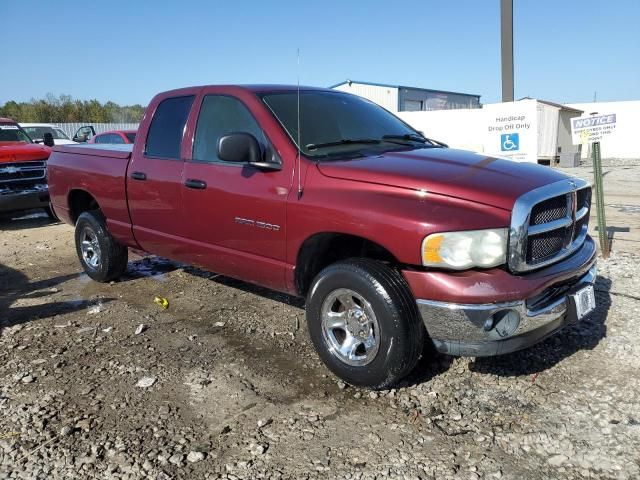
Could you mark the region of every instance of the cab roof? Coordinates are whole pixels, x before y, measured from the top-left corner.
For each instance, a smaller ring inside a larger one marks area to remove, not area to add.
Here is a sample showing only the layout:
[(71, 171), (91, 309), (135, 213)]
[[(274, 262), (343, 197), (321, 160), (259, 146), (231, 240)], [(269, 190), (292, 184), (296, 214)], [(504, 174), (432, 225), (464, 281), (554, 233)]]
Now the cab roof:
[(164, 96), (174, 94), (184, 94), (188, 92), (194, 92), (204, 88), (232, 88), (239, 89), (255, 93), (266, 93), (273, 92), (296, 91), (299, 89), (301, 91), (322, 91), (338, 93), (346, 93), (336, 90), (322, 87), (304, 86), (281, 84), (211, 84), (207, 85), (203, 85), (181, 88), (163, 92), (160, 95)]

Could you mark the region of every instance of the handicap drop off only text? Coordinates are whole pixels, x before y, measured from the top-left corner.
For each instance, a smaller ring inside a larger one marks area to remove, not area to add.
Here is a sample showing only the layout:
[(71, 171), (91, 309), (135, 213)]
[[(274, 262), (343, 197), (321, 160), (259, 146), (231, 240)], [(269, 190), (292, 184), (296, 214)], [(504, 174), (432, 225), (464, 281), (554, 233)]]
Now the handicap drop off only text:
[(488, 126), (488, 132), (498, 132), (518, 130), (525, 130), (531, 128), (531, 123), (527, 121), (526, 117), (524, 115), (520, 116), (501, 116), (495, 117), (495, 123)]

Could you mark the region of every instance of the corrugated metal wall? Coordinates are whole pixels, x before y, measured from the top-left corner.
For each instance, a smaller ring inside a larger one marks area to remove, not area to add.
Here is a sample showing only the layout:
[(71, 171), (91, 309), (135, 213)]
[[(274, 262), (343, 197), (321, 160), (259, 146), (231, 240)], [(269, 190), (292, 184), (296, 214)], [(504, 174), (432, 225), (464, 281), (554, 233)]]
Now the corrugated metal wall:
[(398, 89), (393, 87), (361, 84), (353, 82), (350, 87), (348, 83), (347, 83), (334, 87), (334, 89), (355, 94), (368, 99), (388, 110), (394, 112), (398, 112)]
[(538, 146), (538, 159), (553, 160), (558, 156), (557, 148), (558, 142), (558, 125), (560, 108), (537, 101)]
[(449, 92), (432, 91), (414, 88), (401, 88), (399, 91), (399, 107), (400, 111), (422, 111), (439, 110), (480, 108), (479, 97), (471, 95)]
[(72, 138), (78, 129), (83, 126), (92, 125), (97, 133), (100, 133), (111, 130), (137, 130), (140, 123), (60, 123), (62, 124), (54, 124), (59, 127), (71, 138)]

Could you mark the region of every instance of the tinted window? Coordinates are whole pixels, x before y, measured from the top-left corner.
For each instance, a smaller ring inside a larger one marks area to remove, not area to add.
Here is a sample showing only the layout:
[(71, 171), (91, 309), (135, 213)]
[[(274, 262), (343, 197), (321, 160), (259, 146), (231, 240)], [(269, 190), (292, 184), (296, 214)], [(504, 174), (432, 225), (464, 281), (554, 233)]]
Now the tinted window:
[[(383, 135), (418, 135), (418, 133), (398, 118), (372, 102), (357, 96), (338, 92), (310, 91), (301, 91), (300, 96), (300, 109), (301, 151), (310, 156), (322, 156), (330, 151), (337, 153), (371, 147), (366, 145), (356, 144), (314, 149), (306, 146), (313, 144), (317, 145), (332, 142), (339, 142), (345, 139), (366, 139), (381, 140), (380, 148), (393, 148), (393, 144), (382, 143)], [(296, 92), (265, 94), (262, 98), (296, 144), (298, 140), (298, 97)]]
[(220, 161), (217, 155), (217, 147), (220, 137), (233, 132), (244, 132), (252, 134), (264, 146), (269, 145), (262, 130), (252, 115), (242, 102), (232, 97), (217, 95), (209, 95), (204, 98), (198, 119), (193, 149), (193, 159), (201, 161)]
[(147, 137), (146, 150), (145, 152), (147, 156), (175, 159), (180, 159), (180, 149), (185, 126), (194, 97), (192, 96), (185, 96), (165, 99), (160, 103), (155, 112)]
[(124, 134), (130, 143), (134, 143), (135, 141), (136, 133), (128, 132)]

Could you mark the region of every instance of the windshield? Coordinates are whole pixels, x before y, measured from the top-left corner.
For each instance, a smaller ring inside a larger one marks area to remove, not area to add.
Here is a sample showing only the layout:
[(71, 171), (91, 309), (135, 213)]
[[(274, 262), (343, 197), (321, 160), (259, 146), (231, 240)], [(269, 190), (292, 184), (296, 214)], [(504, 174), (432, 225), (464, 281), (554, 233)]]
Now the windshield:
[(136, 133), (132, 132), (125, 132), (125, 135), (127, 139), (128, 139), (130, 143), (134, 143), (135, 141)]
[(31, 139), (18, 125), (14, 124), (0, 124), (0, 142), (20, 142), (33, 143)]
[(54, 139), (70, 140), (61, 129), (47, 126), (26, 126), (22, 128), (26, 131), (26, 132), (32, 139), (39, 140), (43, 139), (45, 133), (51, 133)]
[(70, 140), (68, 136), (60, 129), (58, 128), (54, 128), (54, 139), (57, 139)]
[[(301, 135), (299, 147), (304, 154), (310, 157), (324, 157), (338, 154), (354, 152), (364, 149), (397, 149), (399, 144), (409, 148), (424, 147), (425, 141), (421, 134), (390, 113), (374, 103), (357, 96), (340, 92), (304, 91), (300, 92), (300, 125)], [(268, 93), (261, 97), (288, 133), (294, 143), (298, 144), (298, 92)]]

